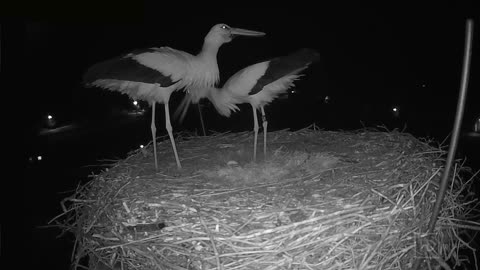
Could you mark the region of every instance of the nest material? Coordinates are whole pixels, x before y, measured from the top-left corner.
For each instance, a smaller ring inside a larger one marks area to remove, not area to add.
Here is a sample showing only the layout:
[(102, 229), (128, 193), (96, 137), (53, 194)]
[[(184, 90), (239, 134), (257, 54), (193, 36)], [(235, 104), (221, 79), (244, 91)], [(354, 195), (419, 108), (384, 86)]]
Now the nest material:
[[(177, 138), (177, 143), (184, 170), (177, 171), (169, 140), (158, 144), (161, 172), (155, 172), (151, 146), (130, 153), (129, 157), (115, 163), (65, 200), (64, 213), (56, 219), (64, 229), (74, 233), (77, 238), (74, 263), (77, 268), (82, 257), (90, 256), (90, 269), (102, 269), (99, 265), (116, 269), (403, 269), (411, 267), (414, 260), (421, 257), (429, 267), (457, 265), (462, 261), (458, 254), (461, 248), (471, 248), (460, 236), (467, 230), (480, 230), (480, 224), (468, 219), (475, 202), (468, 190), (473, 176), (465, 181), (460, 174), (464, 167), (456, 165), (434, 233), (430, 235), (426, 234), (443, 167), (443, 151), (404, 133), (371, 131), (347, 132), (324, 131), (307, 128), (294, 132), (284, 130), (268, 133), (268, 154), (265, 160), (262, 153), (258, 162), (252, 163), (253, 137), (250, 132), (217, 134), (210, 136)], [(259, 136), (259, 155), (263, 149), (262, 137)]]

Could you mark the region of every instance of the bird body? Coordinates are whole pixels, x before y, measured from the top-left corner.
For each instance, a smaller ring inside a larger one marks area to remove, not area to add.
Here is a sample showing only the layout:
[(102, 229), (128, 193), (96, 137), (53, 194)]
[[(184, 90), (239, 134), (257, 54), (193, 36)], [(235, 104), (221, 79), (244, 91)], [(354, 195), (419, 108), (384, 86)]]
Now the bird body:
[(224, 24), (214, 25), (204, 39), (203, 47), (199, 54), (194, 55), (167, 47), (153, 48), (137, 50), (122, 56), (107, 60), (94, 65), (84, 74), (84, 81), (87, 86), (95, 86), (123, 93), (134, 99), (144, 100), (152, 104), (152, 122), (151, 126), (155, 156), (155, 165), (158, 170), (156, 150), (156, 132), (154, 116), (156, 103), (162, 103), (165, 107), (166, 126), (173, 148), (178, 169), (181, 167), (173, 137), (168, 104), (172, 92), (183, 88), (196, 99), (206, 94), (197, 91), (215, 86), (219, 79), (219, 73), (216, 56), (221, 45), (231, 41), (235, 35), (254, 36), (262, 36), (266, 33), (236, 28), (232, 28)]
[(229, 117), (233, 111), (239, 111), (238, 104), (248, 103), (252, 106), (254, 117), (254, 129), (255, 133), (254, 144), (254, 161), (256, 158), (256, 144), (258, 129), (257, 110), (261, 110), (264, 130), (264, 153), (266, 156), (266, 136), (267, 122), (265, 117), (264, 106), (270, 103), (277, 97), (288, 90), (301, 75), (300, 73), (307, 68), (312, 63), (318, 60), (319, 56), (316, 51), (309, 49), (301, 49), (291, 54), (251, 65), (239, 71), (229, 78), (222, 88), (210, 88), (207, 96), (220, 114)]

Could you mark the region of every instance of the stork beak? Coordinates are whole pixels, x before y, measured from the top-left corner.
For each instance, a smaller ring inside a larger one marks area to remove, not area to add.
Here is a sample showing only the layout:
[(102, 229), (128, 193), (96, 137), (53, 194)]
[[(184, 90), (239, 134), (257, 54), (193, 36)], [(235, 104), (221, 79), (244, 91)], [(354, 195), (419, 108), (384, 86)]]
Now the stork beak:
[(257, 31), (249, 30), (238, 28), (231, 28), (230, 31), (231, 31), (231, 35), (234, 36), (242, 35), (243, 36), (262, 36), (266, 35), (266, 33)]

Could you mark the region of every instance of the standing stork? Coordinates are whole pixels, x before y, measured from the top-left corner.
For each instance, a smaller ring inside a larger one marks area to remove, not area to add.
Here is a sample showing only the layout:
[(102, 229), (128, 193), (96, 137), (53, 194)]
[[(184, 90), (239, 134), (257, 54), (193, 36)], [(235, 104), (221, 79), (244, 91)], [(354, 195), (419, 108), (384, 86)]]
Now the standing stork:
[(155, 103), (163, 103), (165, 108), (165, 121), (166, 129), (169, 134), (178, 169), (181, 165), (176, 148), (172, 132), (168, 102), (173, 91), (185, 88), (190, 95), (197, 96), (197, 90), (215, 86), (219, 80), (219, 73), (217, 61), (217, 54), (221, 45), (230, 42), (236, 35), (249, 36), (262, 36), (266, 33), (231, 27), (225, 24), (214, 25), (204, 39), (202, 50), (195, 56), (183, 51), (176, 50), (169, 47), (152, 48), (134, 51), (125, 55), (98, 63), (89, 68), (84, 77), (84, 83), (88, 86), (95, 86), (114, 91), (118, 91), (129, 96), (134, 99), (148, 101), (152, 106), (152, 113), (151, 128), (153, 141), (156, 171), (158, 167), (156, 144)]
[(315, 51), (311, 49), (300, 49), (292, 54), (251, 65), (239, 71), (229, 78), (221, 89), (211, 88), (207, 97), (213, 104), (218, 112), (224, 116), (229, 117), (232, 111), (240, 110), (236, 104), (248, 103), (252, 106), (254, 121), (254, 151), (253, 160), (256, 161), (257, 138), (259, 128), (257, 114), (257, 110), (261, 110), (264, 133), (264, 154), (266, 157), (267, 125), (267, 121), (265, 115), (264, 106), (268, 104), (281, 94), (286, 92), (301, 75), (299, 73), (306, 69), (312, 63), (318, 60), (319, 54)]

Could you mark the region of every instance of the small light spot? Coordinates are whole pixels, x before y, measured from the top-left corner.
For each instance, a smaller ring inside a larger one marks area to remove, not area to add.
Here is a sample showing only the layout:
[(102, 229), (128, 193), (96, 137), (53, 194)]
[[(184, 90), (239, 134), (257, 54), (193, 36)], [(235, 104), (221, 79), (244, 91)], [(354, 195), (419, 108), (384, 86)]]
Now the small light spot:
[(144, 148), (144, 145), (140, 145), (140, 148)]
[(133, 105), (136, 106), (138, 105), (138, 103), (135, 99), (135, 101), (133, 101)]
[(426, 87), (426, 84), (422, 84), (421, 87), (424, 88)]
[(51, 120), (53, 117), (52, 115), (47, 115), (47, 119)]
[(324, 103), (329, 103), (330, 99), (330, 97), (329, 96), (325, 96), (324, 101)]
[(295, 90), (291, 90), (292, 95), (293, 94), (297, 92)]
[(37, 160), (40, 161), (43, 159), (42, 156), (37, 156)]
[(400, 108), (397, 106), (393, 106), (391, 110), (392, 110), (392, 113), (394, 117), (399, 117), (400, 115)]

